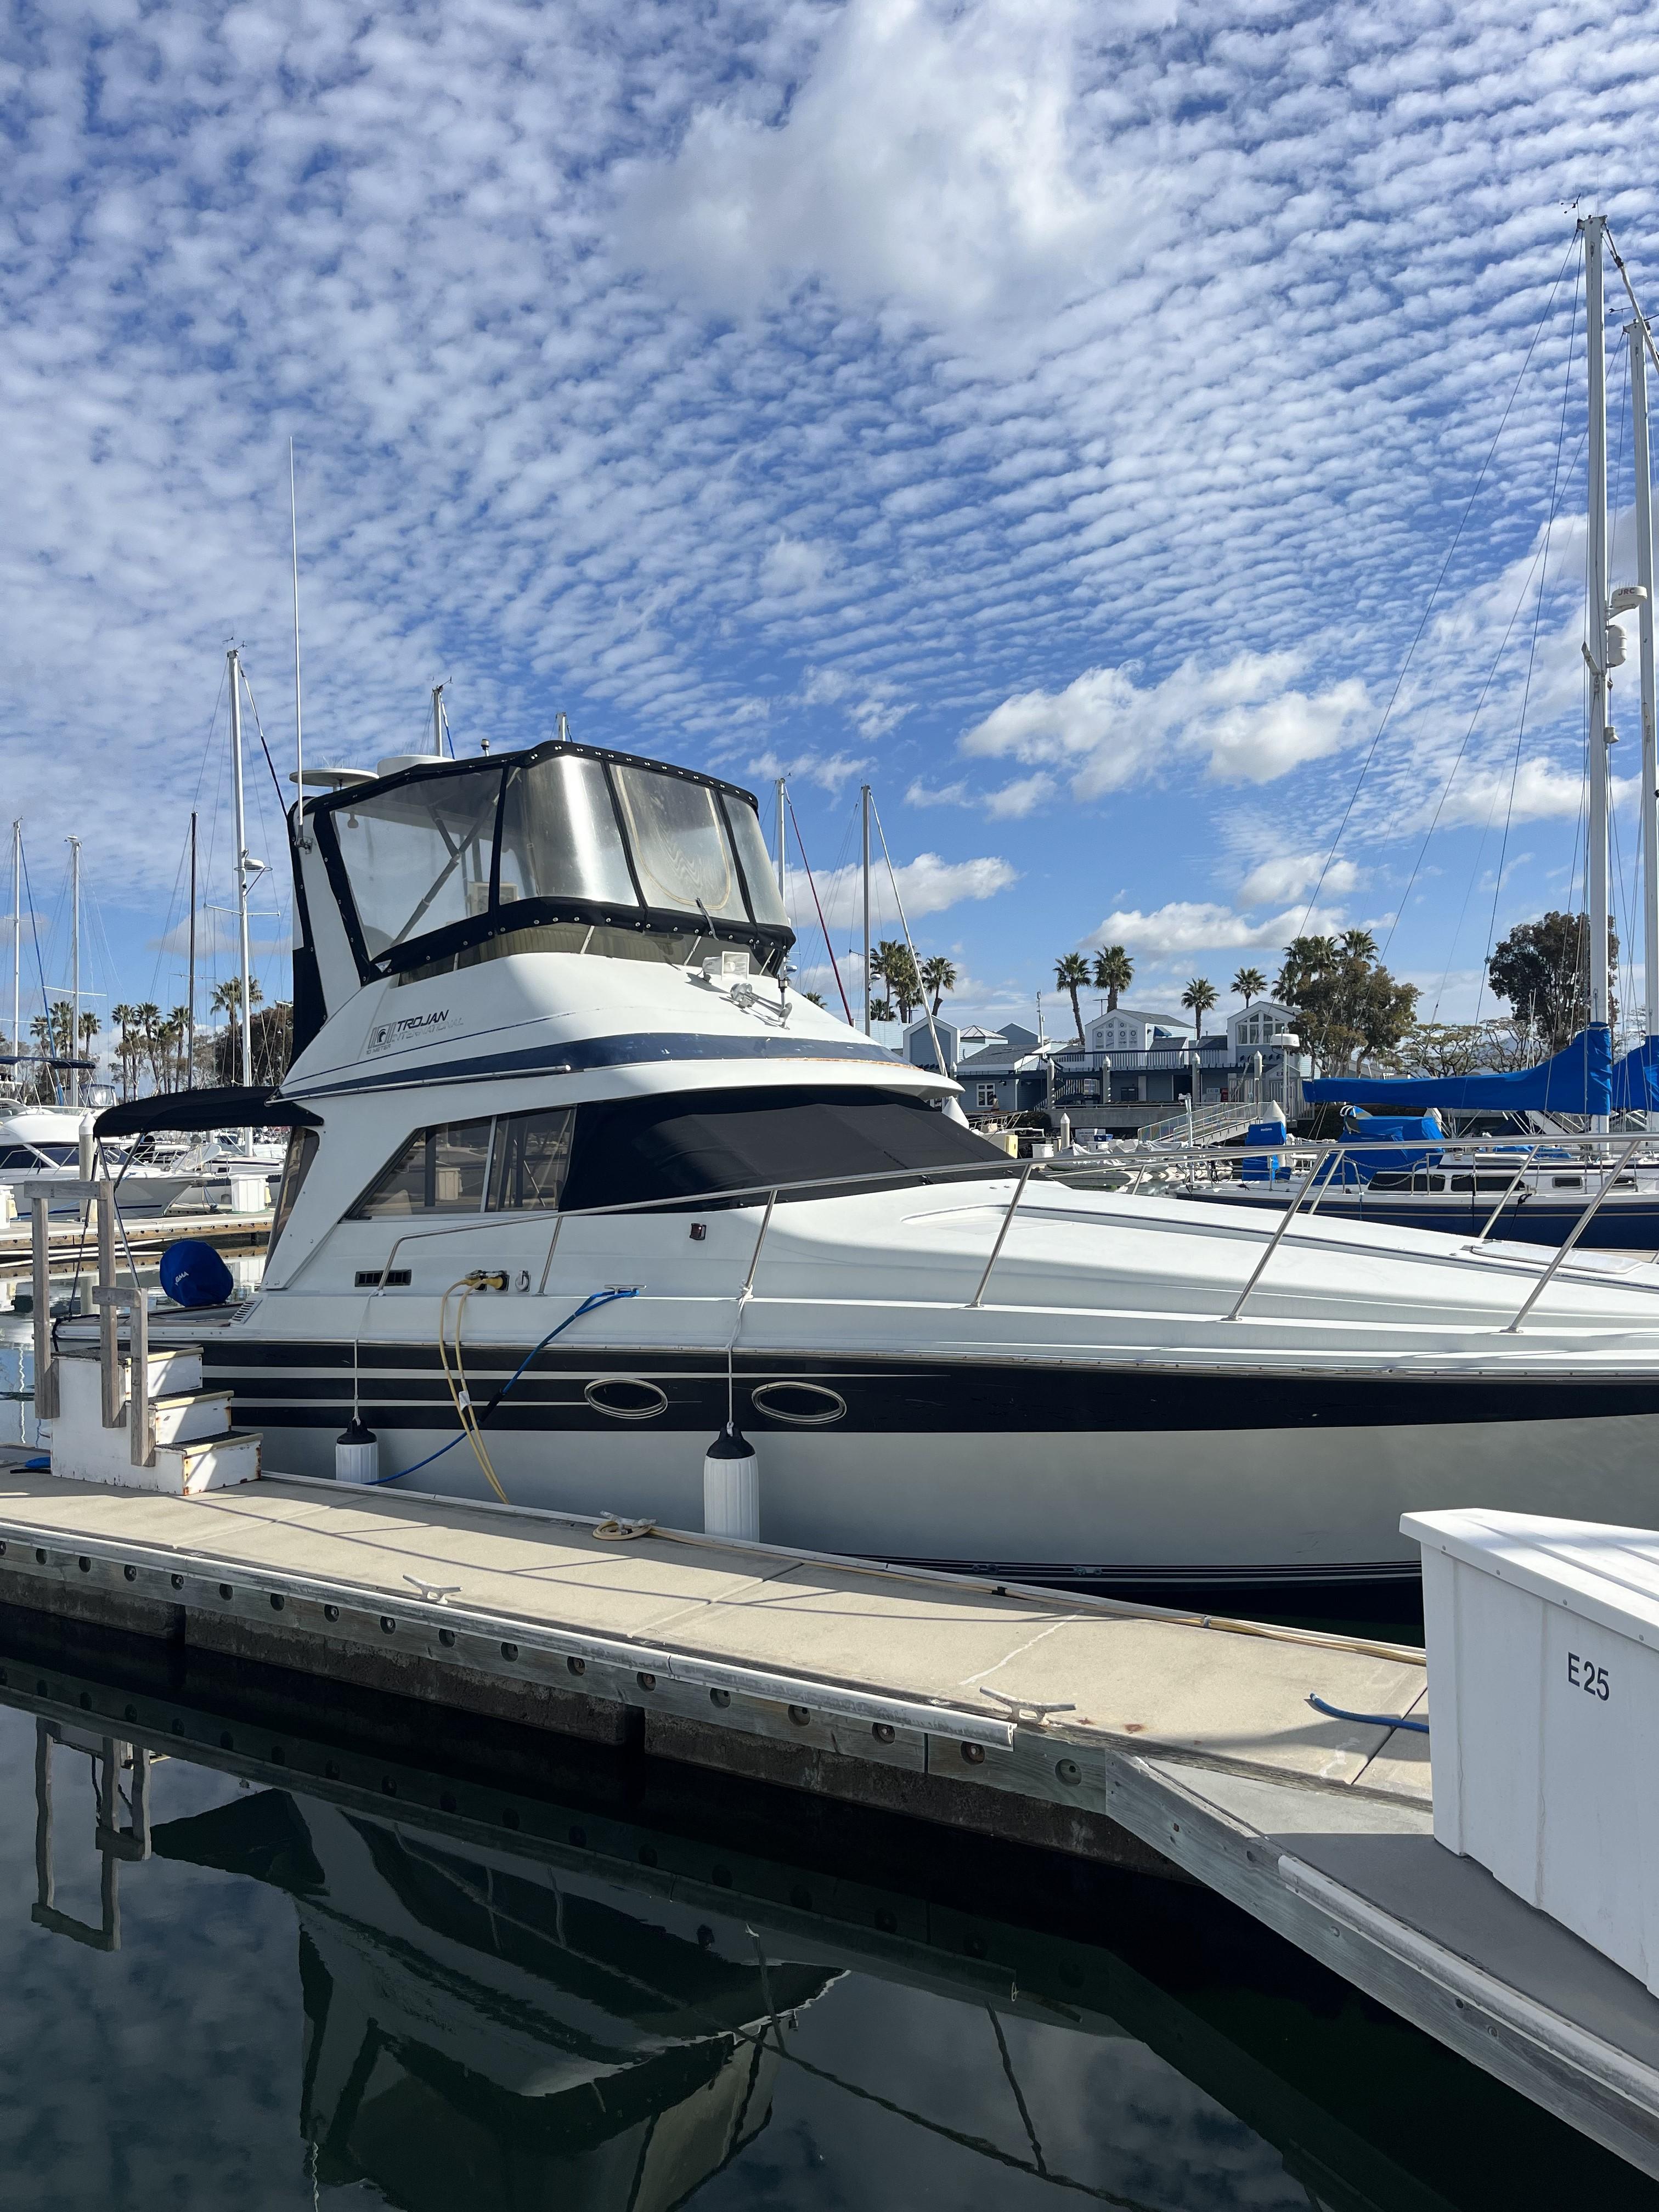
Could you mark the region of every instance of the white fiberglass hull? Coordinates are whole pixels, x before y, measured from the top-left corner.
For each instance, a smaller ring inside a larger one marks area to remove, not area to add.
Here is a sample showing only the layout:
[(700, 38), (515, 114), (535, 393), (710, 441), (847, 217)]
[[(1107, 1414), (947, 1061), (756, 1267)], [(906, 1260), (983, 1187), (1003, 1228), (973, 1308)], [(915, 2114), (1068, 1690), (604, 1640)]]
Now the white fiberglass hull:
[[(209, 1345), (210, 1379), (234, 1388), (238, 1423), (264, 1429), (270, 1467), (331, 1474), (334, 1440), (356, 1405), (379, 1435), (381, 1474), (410, 1470), (409, 1487), (489, 1497), (488, 1480), (461, 1431), (437, 1356), (440, 1294), (471, 1268), (501, 1269), (510, 1287), (471, 1297), (461, 1330), (469, 1385), (493, 1467), (510, 1499), (526, 1505), (701, 1525), (702, 1452), (732, 1404), (760, 1460), (763, 1535), (781, 1544), (1042, 1575), (1097, 1575), (1121, 1583), (1312, 1581), (1410, 1573), (1416, 1556), (1397, 1531), (1402, 1511), (1479, 1504), (1650, 1526), (1659, 1508), (1659, 1268), (1624, 1259), (1569, 1260), (1516, 1334), (1509, 1328), (1550, 1255), (1320, 1222), (1292, 1224), (1237, 1318), (1229, 1318), (1277, 1223), (1184, 1201), (1045, 1188), (1023, 1200), (981, 1304), (973, 1304), (1012, 1184), (884, 1192), (778, 1207), (763, 1242), (761, 1208), (585, 1218), (503, 1219), (394, 1243), (384, 1223), (343, 1223), (331, 1243), (373, 1287), (346, 1293), (305, 1279), (263, 1297)], [(513, 1371), (588, 1294), (631, 1289), (548, 1342), (502, 1395)]]

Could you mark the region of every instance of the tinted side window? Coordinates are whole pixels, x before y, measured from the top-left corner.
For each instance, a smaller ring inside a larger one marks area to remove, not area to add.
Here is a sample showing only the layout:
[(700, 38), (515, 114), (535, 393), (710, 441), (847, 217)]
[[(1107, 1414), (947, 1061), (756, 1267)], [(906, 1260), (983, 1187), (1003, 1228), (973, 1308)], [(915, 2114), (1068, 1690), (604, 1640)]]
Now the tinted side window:
[(498, 1121), (492, 1167), (489, 1206), (494, 1212), (557, 1207), (569, 1164), (574, 1112), (572, 1109), (556, 1109), (504, 1118)]
[(267, 1250), (267, 1261), (275, 1251), (319, 1149), (319, 1133), (313, 1128), (297, 1127), (290, 1132)]
[(570, 1210), (796, 1183), (809, 1179), (912, 1175), (923, 1181), (931, 1169), (978, 1169), (988, 1177), (1008, 1175), (1006, 1154), (913, 1097), (838, 1088), (823, 1091), (778, 1087), (759, 1091), (725, 1091), (598, 1102), (580, 1106), (574, 1165), (562, 1201)]
[(485, 1119), (461, 1124), (443, 1125), (415, 1133), (353, 1210), (353, 1218), (397, 1217), (420, 1212), (476, 1212), (483, 1206), (489, 1149), (491, 1121)]

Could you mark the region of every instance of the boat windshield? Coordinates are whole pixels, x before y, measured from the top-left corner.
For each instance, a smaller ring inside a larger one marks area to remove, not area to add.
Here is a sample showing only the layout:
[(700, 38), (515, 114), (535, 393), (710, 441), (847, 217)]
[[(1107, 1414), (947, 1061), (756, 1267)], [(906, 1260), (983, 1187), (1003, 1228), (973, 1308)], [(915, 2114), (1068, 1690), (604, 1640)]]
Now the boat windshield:
[(313, 812), (332, 875), (368, 969), (401, 969), (512, 930), (568, 921), (641, 931), (682, 927), (689, 915), (751, 939), (788, 942), (787, 919), (753, 802), (744, 794), (686, 773), (562, 745), (507, 759), (416, 769), (378, 790), (352, 787)]

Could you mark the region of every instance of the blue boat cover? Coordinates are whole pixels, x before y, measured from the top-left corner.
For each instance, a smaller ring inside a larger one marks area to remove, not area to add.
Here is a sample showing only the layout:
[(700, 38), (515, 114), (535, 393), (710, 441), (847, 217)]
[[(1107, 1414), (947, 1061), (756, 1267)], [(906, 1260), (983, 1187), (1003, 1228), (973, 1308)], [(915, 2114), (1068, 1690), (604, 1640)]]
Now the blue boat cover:
[(1246, 1182), (1273, 1182), (1284, 1172), (1283, 1153), (1274, 1149), (1265, 1152), (1251, 1148), (1263, 1146), (1281, 1146), (1286, 1142), (1287, 1130), (1282, 1110), (1276, 1109), (1276, 1117), (1249, 1123), (1244, 1139), (1245, 1150), (1241, 1169), (1241, 1179)]
[(1323, 1174), (1315, 1180), (1328, 1180), (1334, 1172), (1340, 1182), (1366, 1184), (1376, 1172), (1408, 1170), (1438, 1162), (1446, 1132), (1437, 1110), (1431, 1107), (1419, 1115), (1381, 1115), (1351, 1110), (1344, 1115), (1344, 1137), (1370, 1137), (1389, 1149), (1358, 1150), (1343, 1154), (1340, 1163), (1325, 1163)]
[[(1559, 1053), (1533, 1067), (1508, 1073), (1480, 1073), (1447, 1078), (1379, 1079), (1357, 1075), (1342, 1075), (1305, 1080), (1304, 1094), (1310, 1103), (1341, 1102), (1412, 1114), (1432, 1107), (1455, 1111), (1521, 1111), (1533, 1109), (1572, 1114), (1607, 1115), (1614, 1110), (1613, 1070), (1610, 1030), (1598, 1025), (1578, 1034)], [(1654, 1067), (1644, 1057), (1640, 1063), (1642, 1083), (1636, 1087), (1659, 1099)], [(1655, 1050), (1655, 1040), (1648, 1040), (1638, 1050), (1644, 1056)]]
[(1613, 1111), (1643, 1112), (1659, 1109), (1659, 1038), (1649, 1037), (1643, 1040), (1613, 1064), (1611, 1080)]

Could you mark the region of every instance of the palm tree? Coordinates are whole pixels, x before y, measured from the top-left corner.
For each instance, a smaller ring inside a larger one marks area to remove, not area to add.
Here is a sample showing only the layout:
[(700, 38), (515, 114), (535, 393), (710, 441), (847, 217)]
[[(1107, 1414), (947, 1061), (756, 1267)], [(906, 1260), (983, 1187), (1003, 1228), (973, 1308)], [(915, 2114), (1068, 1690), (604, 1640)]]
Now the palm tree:
[(138, 1043), (133, 1033), (137, 1025), (137, 1008), (131, 1004), (120, 1003), (112, 1009), (112, 1018), (118, 1024), (121, 1031), (118, 1050), (123, 1100), (130, 1097), (136, 1080)]
[(1085, 1042), (1078, 992), (1090, 984), (1091, 974), (1089, 964), (1081, 954), (1072, 952), (1057, 959), (1054, 964), (1056, 985), (1068, 992), (1073, 1012), (1078, 1042), (1081, 1048)]
[[(233, 976), (217, 984), (210, 996), (211, 1011), (223, 1013), (234, 1019), (240, 1014), (241, 998), (240, 976)], [(262, 988), (257, 977), (250, 974), (248, 993), (250, 1007), (259, 1006), (262, 1000)]]
[(1218, 994), (1214, 986), (1206, 978), (1199, 976), (1190, 980), (1182, 995), (1181, 1005), (1194, 1013), (1196, 1035), (1201, 1037), (1203, 1015), (1217, 1004)]
[(1350, 958), (1369, 962), (1376, 958), (1377, 949), (1376, 939), (1369, 930), (1355, 927), (1343, 933), (1340, 940), (1341, 948)]
[(1119, 994), (1129, 988), (1133, 975), (1133, 961), (1123, 945), (1115, 945), (1101, 949), (1095, 955), (1092, 980), (1094, 987), (1107, 993), (1107, 1011), (1115, 1011), (1118, 1006)]
[(883, 940), (872, 951), (870, 963), (872, 981), (885, 982), (890, 1000), (897, 1003), (897, 1018), (907, 1023), (914, 1007), (920, 1003), (923, 994), (922, 981), (907, 944), (897, 940)]
[(931, 997), (931, 1012), (937, 1018), (943, 996), (953, 991), (958, 980), (958, 971), (953, 963), (942, 956), (935, 956), (922, 963), (920, 979)]
[(1254, 998), (1266, 994), (1267, 980), (1263, 973), (1255, 968), (1247, 966), (1240, 969), (1232, 980), (1231, 989), (1242, 996), (1247, 1009)]
[(186, 1048), (191, 1027), (190, 1010), (185, 1005), (177, 1005), (171, 1012), (165, 1024), (170, 1048), (172, 1074), (168, 1087), (175, 1091), (190, 1087), (191, 1073), (186, 1063)]

